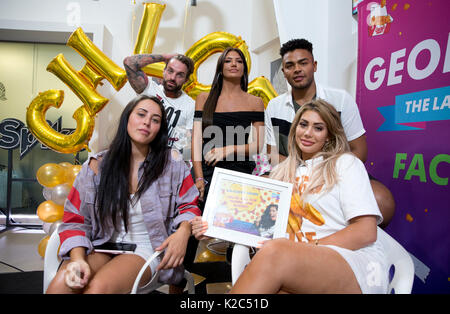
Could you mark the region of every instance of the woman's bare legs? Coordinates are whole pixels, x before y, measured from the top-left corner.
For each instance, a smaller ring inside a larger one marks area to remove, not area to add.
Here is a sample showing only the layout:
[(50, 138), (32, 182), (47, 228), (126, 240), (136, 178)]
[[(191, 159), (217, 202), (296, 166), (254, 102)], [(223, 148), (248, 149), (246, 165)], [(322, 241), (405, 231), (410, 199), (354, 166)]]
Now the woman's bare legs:
[[(119, 255), (113, 258), (109, 262), (99, 269), (87, 286), (84, 293), (103, 294), (122, 294), (129, 293), (140, 270), (146, 261), (138, 255), (130, 254), (122, 254), (124, 255)], [(148, 282), (150, 278), (151, 272), (148, 267), (141, 279), (140, 286)]]
[[(61, 294), (82, 293), (82, 290), (73, 290), (66, 285), (64, 277), (67, 265), (70, 263), (70, 260), (65, 260), (62, 264), (57, 273), (49, 285), (46, 293), (49, 294), (58, 293), (56, 294)], [(111, 255), (107, 254), (93, 252), (93, 253), (87, 256), (87, 262), (91, 269), (91, 276), (94, 276), (97, 271), (104, 265), (111, 260)]]
[[(70, 261), (64, 261), (48, 288), (46, 293), (57, 293), (61, 294), (68, 293), (129, 293), (136, 278), (141, 268), (144, 264), (145, 260), (137, 255), (131, 254), (127, 254), (114, 256), (112, 255), (95, 252), (87, 256), (87, 261), (91, 268), (91, 279), (85, 288), (81, 290), (72, 290), (65, 284), (64, 277), (65, 270)], [(151, 273), (148, 268), (142, 277), (141, 284), (149, 281)]]
[(292, 293), (362, 293), (352, 270), (346, 261), (335, 251), (326, 247), (294, 242), (286, 239), (278, 239), (267, 242), (263, 247), (254, 257), (237, 281), (230, 293), (247, 293), (251, 294), (266, 293), (272, 294), (285, 292)]

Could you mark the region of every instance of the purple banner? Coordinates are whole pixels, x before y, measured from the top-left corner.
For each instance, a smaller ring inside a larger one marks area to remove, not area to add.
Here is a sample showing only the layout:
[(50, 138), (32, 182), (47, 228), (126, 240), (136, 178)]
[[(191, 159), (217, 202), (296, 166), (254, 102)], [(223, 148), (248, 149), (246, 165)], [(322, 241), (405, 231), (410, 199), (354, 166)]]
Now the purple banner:
[(450, 262), (449, 258), (450, 236), (449, 228), (450, 216), (450, 195), (449, 191), (450, 159), (450, 0), (430, 0), (412, 1), (404, 0), (388, 1), (384, 0), (372, 1), (365, 0), (358, 7), (359, 41), (358, 62), (357, 101), (366, 130), (369, 155), (366, 164), (367, 170), (390, 189), (396, 201), (396, 213), (387, 230), (413, 257), (416, 269), (413, 293), (450, 293)]

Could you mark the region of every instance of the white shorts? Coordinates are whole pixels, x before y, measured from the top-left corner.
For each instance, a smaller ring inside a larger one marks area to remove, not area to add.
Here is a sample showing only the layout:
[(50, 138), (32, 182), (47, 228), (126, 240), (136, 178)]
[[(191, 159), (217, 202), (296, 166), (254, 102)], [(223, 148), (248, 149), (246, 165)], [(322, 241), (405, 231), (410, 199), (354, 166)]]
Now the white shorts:
[(389, 282), (389, 270), (384, 258), (384, 254), (378, 245), (375, 243), (371, 245), (355, 251), (346, 249), (332, 245), (322, 245), (332, 249), (339, 253), (347, 262), (353, 271), (363, 294), (386, 294)]
[[(137, 255), (141, 257), (145, 260), (145, 263), (154, 253), (153, 247), (145, 245), (139, 244), (138, 244), (133, 254)], [(153, 260), (150, 264), (149, 266), (153, 275), (157, 267), (161, 260), (159, 256)]]

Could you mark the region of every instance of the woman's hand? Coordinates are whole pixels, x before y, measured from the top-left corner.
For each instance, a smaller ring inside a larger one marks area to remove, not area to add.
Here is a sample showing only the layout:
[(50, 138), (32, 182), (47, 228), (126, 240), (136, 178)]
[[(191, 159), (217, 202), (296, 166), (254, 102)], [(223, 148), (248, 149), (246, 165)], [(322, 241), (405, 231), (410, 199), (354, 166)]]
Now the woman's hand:
[(157, 268), (157, 270), (175, 268), (183, 264), (185, 254), (189, 237), (191, 234), (191, 225), (188, 221), (183, 221), (180, 225), (177, 231), (168, 237), (159, 247), (154, 250), (161, 251), (165, 249), (164, 256)]
[(206, 153), (204, 157), (206, 165), (215, 166), (219, 161), (226, 160), (229, 155), (234, 154), (234, 146), (230, 146), (220, 147), (216, 147), (212, 149), (207, 153)]
[(266, 240), (258, 241), (257, 244), (256, 248), (257, 250), (261, 249), (264, 245), (270, 241), (272, 240), (268, 239)]
[(199, 200), (204, 201), (205, 184), (204, 180), (202, 179), (198, 179), (200, 180), (196, 180), (195, 184), (199, 192)]
[(208, 224), (206, 221), (202, 220), (202, 217), (198, 216), (194, 218), (190, 221), (190, 222), (192, 226), (192, 232), (196, 239), (199, 240), (209, 239), (209, 237), (205, 236), (204, 235), (208, 228)]
[(90, 267), (88, 263), (82, 259), (78, 259), (80, 260), (75, 260), (69, 263), (66, 268), (64, 276), (64, 280), (66, 285), (70, 288), (75, 290), (84, 288), (87, 284), (89, 280), (91, 273)]

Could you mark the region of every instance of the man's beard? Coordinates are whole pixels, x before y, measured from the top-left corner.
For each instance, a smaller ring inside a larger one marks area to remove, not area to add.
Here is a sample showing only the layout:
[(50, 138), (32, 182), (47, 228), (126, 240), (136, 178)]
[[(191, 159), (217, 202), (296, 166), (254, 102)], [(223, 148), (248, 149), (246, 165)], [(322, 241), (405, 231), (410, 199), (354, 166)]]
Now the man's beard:
[[(175, 81), (174, 84), (175, 85), (169, 86), (167, 83), (169, 82), (163, 80), (162, 85), (163, 83), (164, 90), (167, 91), (174, 93), (178, 95), (180, 93), (182, 86), (176, 85)], [(172, 80), (171, 82), (173, 82)]]
[(313, 81), (313, 78), (308, 79), (306, 82), (304, 82), (300, 83), (300, 85), (292, 84), (290, 85), (294, 88), (300, 90), (306, 89), (310, 87)]

